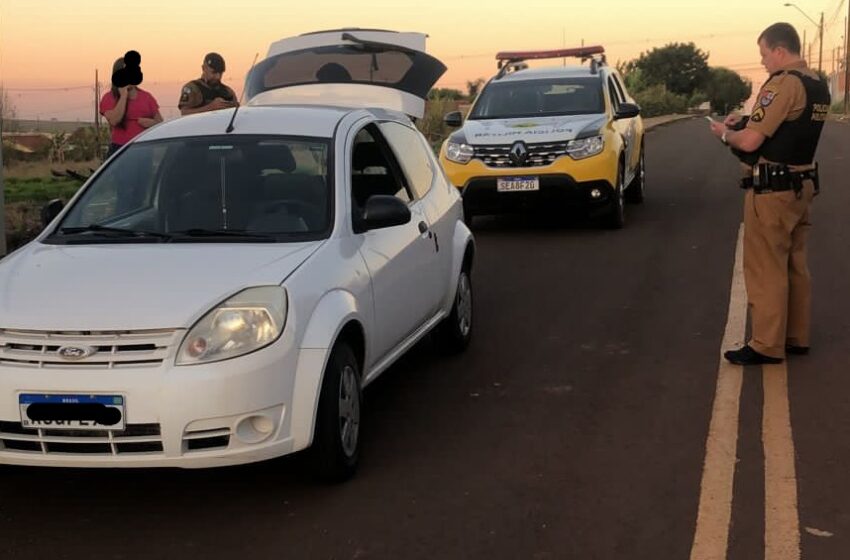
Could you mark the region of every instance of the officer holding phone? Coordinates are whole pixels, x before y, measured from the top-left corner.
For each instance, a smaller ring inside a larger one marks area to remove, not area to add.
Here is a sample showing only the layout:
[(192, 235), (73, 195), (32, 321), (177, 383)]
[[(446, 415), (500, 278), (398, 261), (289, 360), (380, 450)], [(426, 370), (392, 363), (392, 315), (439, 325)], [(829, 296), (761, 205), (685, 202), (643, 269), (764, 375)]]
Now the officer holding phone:
[(202, 67), (202, 74), (201, 78), (186, 83), (182, 88), (178, 107), (183, 115), (230, 108), (238, 106), (238, 100), (233, 90), (221, 82), (222, 76), (225, 70), (225, 62), (222, 56), (215, 52), (205, 55)]
[(799, 35), (789, 23), (776, 23), (765, 30), (758, 39), (762, 63), (771, 75), (760, 91), (751, 114), (745, 123), (740, 116), (730, 115), (723, 123), (711, 122), (711, 131), (746, 164), (740, 154), (749, 154), (752, 173), (748, 186), (743, 180), (741, 185), (747, 189), (744, 208), (744, 270), (752, 328), (750, 341), (739, 349), (727, 351), (724, 355), (733, 364), (750, 365), (779, 363), (789, 354), (807, 354), (810, 348), (811, 298), (811, 281), (807, 261), (808, 236), (811, 228), (810, 206), (819, 184), (815, 153), (830, 106), (830, 96), (827, 85), (802, 59)]

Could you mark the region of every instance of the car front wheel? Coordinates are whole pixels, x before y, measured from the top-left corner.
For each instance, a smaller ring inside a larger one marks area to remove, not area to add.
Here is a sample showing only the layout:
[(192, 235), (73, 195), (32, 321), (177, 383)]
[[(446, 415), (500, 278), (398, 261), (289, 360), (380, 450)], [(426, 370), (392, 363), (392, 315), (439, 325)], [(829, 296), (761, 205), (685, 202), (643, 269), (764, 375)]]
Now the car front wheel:
[(315, 474), (322, 480), (328, 482), (341, 482), (348, 479), (355, 473), (359, 457), (362, 394), (359, 363), (354, 353), (348, 344), (341, 342), (336, 345), (332, 351), (324, 376), (317, 413), (311, 463)]
[(625, 199), (624, 170), (621, 164), (618, 170), (617, 182), (611, 203), (609, 211), (606, 217), (605, 224), (609, 229), (619, 229), (623, 228), (625, 221)]
[(638, 167), (636, 171), (635, 176), (626, 190), (625, 196), (627, 202), (634, 204), (639, 204), (644, 201), (645, 185), (645, 154), (642, 147), (640, 154)]
[(454, 302), (449, 316), (445, 318), (439, 326), (437, 332), (441, 344), (445, 350), (451, 353), (459, 353), (466, 349), (471, 340), (473, 327), (473, 297), (471, 277), (468, 267), (464, 267), (459, 275)]

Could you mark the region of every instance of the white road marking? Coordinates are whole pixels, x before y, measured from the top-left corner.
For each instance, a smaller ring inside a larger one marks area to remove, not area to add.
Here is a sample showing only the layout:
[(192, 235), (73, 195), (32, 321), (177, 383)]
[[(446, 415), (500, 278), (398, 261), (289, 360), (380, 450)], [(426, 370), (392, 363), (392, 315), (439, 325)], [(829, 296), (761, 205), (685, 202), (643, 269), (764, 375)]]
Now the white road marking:
[(788, 379), (786, 365), (784, 361), (781, 365), (763, 365), (764, 401), (762, 435), (765, 463), (765, 560), (799, 560), (801, 556), (799, 522), (794, 447), (791, 424), (788, 391)]
[[(727, 560), (733, 496), (735, 466), (737, 462), (737, 449), (743, 368), (728, 363), (721, 355), (714, 403), (707, 442), (698, 513), (690, 560)], [(765, 465), (765, 560), (800, 560), (801, 556), (795, 456), (789, 406), (787, 365), (763, 365), (764, 406), (762, 420), (762, 436)], [(747, 313), (747, 299), (743, 273), (743, 224), (739, 229), (727, 322), (721, 351), (744, 344)], [(808, 533), (829, 538), (831, 533), (807, 528)]]
[[(695, 534), (691, 552), (690, 560), (726, 560), (732, 507), (734, 477), (737, 454), (738, 424), (743, 373), (742, 368), (728, 363), (721, 354), (715, 398), (706, 446), (706, 453)], [(738, 235), (727, 322), (721, 351), (744, 343), (747, 312), (747, 297), (744, 285), (743, 266), (743, 224)]]

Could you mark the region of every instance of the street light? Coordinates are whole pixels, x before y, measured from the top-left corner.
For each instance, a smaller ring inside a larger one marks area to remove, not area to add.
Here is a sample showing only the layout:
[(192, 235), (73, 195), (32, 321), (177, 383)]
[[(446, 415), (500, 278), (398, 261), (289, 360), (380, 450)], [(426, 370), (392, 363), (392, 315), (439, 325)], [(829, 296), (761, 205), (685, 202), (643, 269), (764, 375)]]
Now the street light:
[(823, 37), (823, 27), (824, 15), (821, 11), (820, 20), (820, 24), (806, 14), (803, 10), (793, 3), (785, 3), (784, 7), (793, 7), (798, 11), (818, 28), (819, 44), (819, 54), (818, 71), (822, 72)]

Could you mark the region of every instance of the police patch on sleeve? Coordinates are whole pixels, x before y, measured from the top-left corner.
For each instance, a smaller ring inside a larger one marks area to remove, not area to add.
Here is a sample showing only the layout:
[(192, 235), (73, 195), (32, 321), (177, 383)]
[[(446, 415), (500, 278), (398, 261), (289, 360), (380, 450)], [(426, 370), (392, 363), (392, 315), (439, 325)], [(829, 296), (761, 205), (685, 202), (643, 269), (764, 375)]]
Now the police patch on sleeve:
[(189, 95), (190, 97), (192, 91), (190, 87), (189, 86), (185, 86), (182, 90), (180, 99), (180, 103), (185, 103), (189, 101)]
[(776, 96), (777, 92), (767, 90), (762, 92), (760, 96), (759, 103), (761, 107), (768, 107), (772, 103)]
[(750, 115), (750, 120), (754, 122), (760, 122), (764, 119), (765, 115), (765, 111), (764, 106), (760, 106)]

